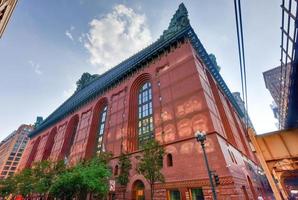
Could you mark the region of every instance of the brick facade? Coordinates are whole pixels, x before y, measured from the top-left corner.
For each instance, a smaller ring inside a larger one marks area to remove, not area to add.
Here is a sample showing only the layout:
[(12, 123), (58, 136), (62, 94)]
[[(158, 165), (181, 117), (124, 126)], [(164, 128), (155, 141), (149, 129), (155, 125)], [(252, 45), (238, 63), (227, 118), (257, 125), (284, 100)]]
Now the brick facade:
[[(186, 41), (161, 56), (124, 81), (101, 96), (79, 109), (56, 124), (31, 139), (24, 155), (20, 169), (30, 165), (34, 162), (49, 158), (55, 161), (64, 158), (66, 149), (68, 148), (71, 136), (75, 134), (69, 157), (70, 163), (75, 163), (84, 158), (90, 158), (94, 154), (95, 142), (99, 110), (104, 104), (108, 105), (107, 121), (104, 136), (105, 151), (111, 151), (115, 157), (119, 156), (121, 147), (131, 153), (131, 159), (134, 167), (131, 171), (131, 181), (127, 188), (127, 198), (132, 200), (132, 185), (135, 180), (141, 180), (145, 184), (146, 192), (146, 199), (150, 194), (149, 187), (144, 178), (137, 174), (135, 168), (137, 160), (133, 156), (138, 153), (137, 144), (137, 121), (136, 117), (137, 109), (137, 89), (146, 81), (150, 81), (152, 85), (153, 99), (154, 127), (155, 138), (165, 145), (166, 152), (172, 154), (173, 160), (173, 167), (168, 167), (165, 159), (163, 173), (166, 179), (166, 183), (156, 185), (156, 199), (165, 199), (167, 195), (167, 189), (176, 188), (180, 190), (182, 199), (190, 199), (189, 188), (202, 188), (206, 200), (212, 198), (206, 169), (203, 160), (201, 148), (194, 138), (195, 131), (202, 130), (208, 132), (206, 149), (211, 167), (219, 174), (221, 184), (217, 189), (218, 194), (221, 199), (245, 199), (242, 186), (246, 188), (248, 196), (252, 199), (253, 194), (249, 186), (248, 177), (253, 180), (253, 187), (262, 188), (256, 176), (246, 167), (245, 162), (249, 162), (256, 170), (256, 159), (252, 153), (248, 144), (242, 121), (203, 64), (194, 52), (190, 43)], [(118, 162), (116, 158), (109, 164), (114, 168)], [(77, 123), (76, 133), (72, 133), (74, 123)], [(259, 194), (259, 190), (254, 193)]]
[[(211, 168), (220, 176), (220, 185), (216, 188), (219, 199), (254, 199), (263, 192), (262, 178), (257, 174), (258, 167), (256, 158), (250, 148), (242, 120), (233, 104), (206, 65), (204, 60), (198, 53), (190, 39), (185, 38), (171, 44), (169, 48), (163, 51), (146, 63), (114, 85), (65, 116), (33, 135), (22, 159), (18, 170), (32, 166), (32, 163), (43, 159), (50, 159), (55, 161), (66, 158), (71, 165), (83, 159), (87, 159), (94, 156), (98, 138), (97, 134), (99, 127), (99, 116), (104, 107), (108, 108), (104, 131), (103, 140), (104, 149), (113, 153), (114, 157), (110, 163), (111, 168), (115, 170), (121, 150), (129, 152), (133, 167), (130, 173), (130, 181), (127, 188), (116, 186), (115, 199), (122, 199), (122, 190), (126, 191), (126, 199), (134, 199), (136, 183), (141, 183), (145, 188), (145, 198), (149, 200), (150, 192), (150, 187), (148, 183), (136, 170), (137, 159), (134, 157), (139, 154), (138, 145), (138, 92), (144, 83), (150, 82), (152, 89), (153, 118), (154, 134), (155, 139), (165, 146), (167, 154), (164, 158), (162, 173), (165, 177), (165, 183), (155, 183), (155, 199), (170, 199), (170, 191), (174, 190), (184, 200), (192, 199), (192, 189), (201, 189), (205, 199), (212, 199), (210, 186), (200, 144), (195, 140), (194, 135), (196, 131), (201, 130), (207, 132), (206, 150)], [(170, 153), (172, 158), (172, 166), (168, 166), (167, 156)], [(181, 9), (177, 14), (186, 14)]]

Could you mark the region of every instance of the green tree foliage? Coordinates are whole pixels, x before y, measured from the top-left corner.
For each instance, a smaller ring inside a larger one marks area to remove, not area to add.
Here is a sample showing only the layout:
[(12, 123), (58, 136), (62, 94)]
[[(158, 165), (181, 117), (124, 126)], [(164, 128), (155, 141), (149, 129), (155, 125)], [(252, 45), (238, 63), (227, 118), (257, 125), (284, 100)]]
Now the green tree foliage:
[(80, 199), (84, 199), (88, 192), (98, 196), (106, 196), (108, 192), (108, 181), (111, 173), (103, 158), (98, 158), (98, 157), (88, 161), (82, 162), (58, 176), (55, 180), (50, 189), (50, 194), (55, 197), (69, 199), (71, 199), (76, 196)]
[[(120, 172), (116, 179), (119, 184), (126, 187), (129, 182), (129, 174), (132, 167), (132, 165), (128, 155), (122, 152), (119, 158), (118, 165), (120, 168)], [(125, 189), (123, 192), (123, 199), (125, 199), (125, 195), (126, 191)]]
[(8, 196), (13, 193), (14, 193), (16, 184), (15, 180), (11, 177), (6, 178), (8, 179), (0, 179), (0, 197), (4, 197)]
[(163, 157), (165, 153), (164, 147), (160, 145), (156, 140), (152, 139), (143, 145), (142, 157), (141, 155), (141, 157), (137, 167), (138, 172), (144, 176), (150, 185), (151, 195), (151, 199), (153, 199), (154, 191), (154, 187), (153, 187), (155, 182), (164, 182), (164, 177), (162, 173), (161, 174), (161, 170), (163, 166)]
[(25, 196), (29, 195), (34, 192), (34, 180), (32, 176), (32, 170), (30, 169), (26, 169), (21, 172), (12, 177), (12, 178), (15, 183), (15, 188), (13, 192), (13, 194), (22, 194), (20, 195)]
[(106, 195), (108, 191), (108, 180), (111, 174), (107, 164), (112, 155), (108, 153), (104, 153), (96, 157), (91, 160), (82, 162), (73, 167), (66, 167), (63, 161), (55, 163), (48, 161), (42, 161), (34, 164), (32, 168), (25, 169), (16, 175), (0, 181), (0, 195), (3, 197), (11, 195), (9, 194), (16, 195), (29, 196), (33, 194), (41, 194), (47, 197), (57, 197), (63, 199), (71, 199), (74, 197), (78, 197), (78, 199), (85, 199), (86, 193), (92, 193), (102, 197)]
[(66, 168), (66, 167), (63, 161), (55, 162), (56, 163), (49, 161), (45, 160), (34, 164), (32, 168), (32, 174), (33, 182), (34, 192), (40, 194), (48, 194), (51, 186), (56, 178), (61, 174), (65, 172)]

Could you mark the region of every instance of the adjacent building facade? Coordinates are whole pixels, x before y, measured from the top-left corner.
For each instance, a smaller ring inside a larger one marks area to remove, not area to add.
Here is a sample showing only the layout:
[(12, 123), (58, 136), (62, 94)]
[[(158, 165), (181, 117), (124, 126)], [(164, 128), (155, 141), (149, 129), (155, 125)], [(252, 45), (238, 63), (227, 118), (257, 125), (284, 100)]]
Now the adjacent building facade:
[(263, 75), (265, 83), (266, 88), (268, 89), (274, 100), (277, 106), (279, 107), (281, 102), (280, 103), (281, 94), (281, 90), (283, 90), (283, 86), (284, 87), (288, 88), (289, 86), (288, 84), (284, 84), (281, 82), (282, 74), (283, 73), (287, 72), (287, 78), (288, 80), (291, 70), (291, 65), (289, 64), (284, 67), (287, 69), (283, 69), (283, 72), (281, 66), (276, 67), (267, 71), (263, 72)]
[[(220, 185), (216, 188), (219, 199), (255, 199), (260, 195), (265, 196), (263, 192), (262, 176), (258, 174), (259, 168), (256, 158), (250, 148), (242, 119), (243, 114), (226, 84), (190, 25), (186, 8), (181, 4), (172, 19), (168, 28), (157, 41), (100, 76), (85, 73), (79, 82), (78, 90), (37, 127), (30, 135), (30, 141), (19, 166), (19, 170), (29, 167), (35, 162), (47, 159), (54, 161), (66, 159), (70, 165), (74, 164), (83, 159), (87, 159), (103, 151), (113, 152), (114, 157), (110, 163), (115, 178), (118, 173), (118, 157), (121, 152), (128, 152), (133, 165), (130, 174), (130, 181), (126, 189), (126, 199), (150, 199), (150, 186), (143, 176), (139, 175), (136, 170), (137, 156), (141, 151), (139, 146), (150, 138), (154, 138), (164, 145), (166, 152), (164, 159), (162, 172), (165, 177), (165, 183), (155, 183), (155, 199), (193, 199), (211, 199), (211, 190), (201, 148), (194, 136), (196, 131), (201, 130), (207, 132), (206, 150), (211, 168), (219, 175)], [(122, 199), (122, 192), (116, 184), (116, 192), (111, 192), (116, 199)]]
[(16, 170), (23, 153), (26, 145), (29, 139), (28, 135), (31, 130), (32, 132), (33, 128), (31, 125), (21, 125), (17, 130), (12, 133), (7, 137), (0, 143), (0, 179), (4, 179), (14, 174)]
[(1, 38), (6, 27), (14, 9), (17, 3), (17, 0), (1, 0), (0, 3), (0, 38)]
[[(290, 84), (289, 80), (290, 80), (291, 69), (291, 65), (290, 63), (286, 65), (285, 64), (283, 68), (280, 66), (274, 68), (263, 72), (263, 75), (266, 87), (269, 91), (274, 100), (275, 104), (271, 107), (273, 112), (277, 119), (281, 119), (280, 123), (283, 127), (285, 116), (280, 117), (280, 113), (282, 113), (282, 115), (285, 115), (285, 112), (281, 112), (281, 109), (285, 109), (285, 108), (288, 103), (288, 93)], [(276, 108), (278, 111), (278, 115), (276, 115)]]

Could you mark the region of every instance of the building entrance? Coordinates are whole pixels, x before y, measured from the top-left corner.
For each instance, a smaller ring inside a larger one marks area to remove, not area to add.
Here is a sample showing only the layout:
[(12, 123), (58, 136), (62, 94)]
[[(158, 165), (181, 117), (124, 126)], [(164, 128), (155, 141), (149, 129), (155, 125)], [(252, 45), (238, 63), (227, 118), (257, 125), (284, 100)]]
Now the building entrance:
[(133, 184), (133, 195), (132, 193), (133, 200), (145, 200), (145, 187), (142, 181), (138, 180)]

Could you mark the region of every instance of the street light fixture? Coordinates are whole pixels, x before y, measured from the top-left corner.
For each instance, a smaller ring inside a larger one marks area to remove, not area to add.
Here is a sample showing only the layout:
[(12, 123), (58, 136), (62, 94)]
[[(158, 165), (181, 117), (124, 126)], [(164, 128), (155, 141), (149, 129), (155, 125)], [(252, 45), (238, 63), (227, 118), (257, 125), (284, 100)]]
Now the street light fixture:
[(203, 131), (197, 131), (195, 134), (195, 138), (196, 138), (198, 142), (200, 142), (202, 149), (203, 153), (206, 166), (208, 173), (210, 183), (212, 191), (213, 199), (216, 200), (217, 200), (216, 191), (215, 193), (215, 188), (212, 178), (212, 173), (209, 166), (207, 156), (205, 150), (206, 133)]

